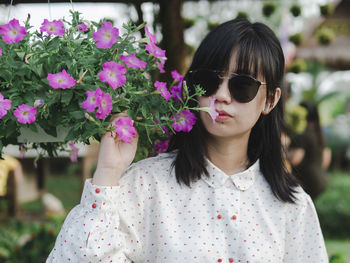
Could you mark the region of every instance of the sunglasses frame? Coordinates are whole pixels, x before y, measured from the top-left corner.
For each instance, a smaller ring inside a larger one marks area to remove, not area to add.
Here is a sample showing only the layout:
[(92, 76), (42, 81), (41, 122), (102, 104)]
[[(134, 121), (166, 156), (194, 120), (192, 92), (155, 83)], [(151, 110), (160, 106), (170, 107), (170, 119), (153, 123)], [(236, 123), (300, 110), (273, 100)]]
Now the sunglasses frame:
[[(257, 91), (259, 89), (261, 85), (267, 85), (267, 83), (266, 82), (262, 82), (251, 76), (246, 74), (230, 73), (230, 77), (224, 77), (219, 73), (224, 73), (224, 72), (208, 69), (199, 69), (191, 71), (190, 71), (187, 73), (192, 74), (196, 72), (205, 71), (215, 73), (218, 78), (222, 80), (229, 79), (229, 83), (232, 79), (239, 77), (243, 77), (248, 78), (254, 81), (257, 85)], [(243, 103), (247, 103), (254, 99), (257, 93), (256, 91), (256, 93), (255, 96), (249, 100), (248, 101), (244, 101), (236, 100), (239, 102)], [(233, 98), (231, 90), (230, 88), (230, 93)], [(206, 96), (205, 94), (204, 96)]]

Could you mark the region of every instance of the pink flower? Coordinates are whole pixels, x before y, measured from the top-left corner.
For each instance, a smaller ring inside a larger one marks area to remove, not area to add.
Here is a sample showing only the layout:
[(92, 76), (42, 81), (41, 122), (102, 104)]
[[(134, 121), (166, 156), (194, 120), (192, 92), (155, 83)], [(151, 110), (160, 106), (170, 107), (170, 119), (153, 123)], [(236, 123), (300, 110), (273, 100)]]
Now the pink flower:
[(208, 112), (212, 119), (214, 124), (216, 124), (216, 117), (220, 114), (216, 111), (215, 104), (216, 99), (212, 97), (209, 97), (209, 110)]
[(189, 132), (192, 128), (196, 121), (196, 118), (194, 114), (188, 110), (184, 110), (180, 113), (175, 113), (170, 119), (173, 121), (172, 126), (173, 127), (175, 131), (179, 132), (180, 131)]
[(14, 115), (20, 123), (24, 124), (29, 123), (27, 124), (33, 123), (36, 119), (36, 108), (23, 104), (21, 105), (19, 105), (17, 109), (14, 111)]
[[(109, 115), (112, 109), (113, 102), (110, 95), (111, 94), (105, 93), (99, 88), (94, 91), (87, 91), (86, 93), (88, 97), (82, 104), (81, 102), (81, 106), (89, 112), (93, 112), (97, 108), (95, 114), (97, 118), (102, 119), (106, 118), (107, 115)], [(90, 119), (90, 115), (86, 115), (85, 118)]]
[(167, 83), (163, 82), (156, 81), (154, 84), (154, 85), (160, 93), (162, 97), (168, 101), (171, 97), (171, 95), (169, 91), (167, 89), (166, 84)]
[(152, 45), (146, 45), (145, 49), (151, 54), (155, 57), (161, 58), (165, 57), (165, 55), (166, 51), (161, 49), (157, 46), (154, 44)]
[(156, 142), (154, 144), (154, 151), (159, 154), (165, 152), (168, 148), (169, 142), (167, 139), (166, 141), (162, 141)]
[(129, 67), (136, 69), (141, 68), (139, 69), (144, 69), (146, 66), (146, 62), (145, 62), (141, 60), (136, 57), (135, 53), (132, 54), (127, 56), (125, 56), (121, 55), (120, 59)]
[(7, 44), (16, 43), (22, 40), (26, 35), (26, 28), (21, 26), (20, 25), (18, 20), (17, 19), (13, 19), (7, 24), (0, 26), (0, 34), (2, 35), (3, 41), (7, 43)]
[(69, 155), (71, 162), (77, 162), (78, 156), (78, 154), (79, 148), (76, 147), (73, 141), (72, 140), (69, 144), (70, 149), (69, 154)]
[(160, 59), (161, 60), (156, 62), (158, 68), (160, 72), (161, 73), (165, 73), (166, 71), (164, 70), (164, 66), (167, 59), (165, 56), (164, 58), (160, 58)]
[(42, 25), (40, 28), (41, 32), (46, 32), (50, 35), (51, 34), (58, 36), (63, 36), (65, 32), (65, 30), (63, 22), (59, 20), (48, 21), (47, 19), (44, 19), (44, 22), (40, 25)]
[(83, 23), (78, 25), (75, 27), (79, 30), (84, 31), (82, 32), (87, 32), (88, 31), (87, 26)]
[(181, 103), (182, 99), (182, 86), (180, 85), (175, 85), (177, 86), (172, 86), (171, 89), (171, 93), (173, 97), (176, 101), (180, 101)]
[[(148, 42), (147, 40), (147, 44), (148, 43), (145, 48), (151, 55), (152, 53), (154, 57), (162, 58), (164, 57), (165, 59), (165, 50), (160, 49), (156, 44), (156, 36), (149, 31), (147, 27), (145, 27), (145, 30)], [(165, 62), (166, 61), (164, 61), (163, 66)]]
[(105, 21), (104, 23), (103, 21), (101, 28), (95, 32), (93, 34), (93, 38), (95, 41), (98, 48), (102, 48), (106, 49), (107, 48), (111, 48), (114, 43), (116, 43), (116, 41), (119, 35), (119, 31), (118, 28), (114, 27), (113, 26), (111, 22)]
[(126, 77), (125, 75), (126, 71), (125, 67), (121, 64), (118, 64), (113, 61), (108, 61), (110, 62), (106, 62), (102, 65), (103, 71), (99, 73), (99, 77), (102, 82), (107, 82), (114, 90), (118, 87), (123, 86), (126, 81)]
[(0, 46), (0, 57), (2, 54), (2, 50)]
[(151, 45), (155, 45), (157, 43), (156, 40), (156, 36), (149, 31), (148, 27), (145, 27), (145, 31), (148, 41), (149, 44)]
[(134, 126), (133, 127), (133, 122), (131, 118), (129, 117), (121, 117), (123, 118), (119, 118), (115, 123), (116, 128), (115, 131), (119, 136), (119, 137), (122, 141), (127, 142), (129, 143), (131, 140), (136, 134), (136, 130)]
[(113, 107), (112, 106), (113, 102), (111, 98), (110, 94), (106, 93), (103, 93), (100, 98), (100, 105), (99, 105), (97, 110), (95, 113), (96, 117), (100, 119), (102, 119), (106, 118), (109, 113), (110, 115), (110, 111), (111, 113)]
[(99, 107), (101, 99), (103, 92), (99, 87), (97, 90), (93, 91), (86, 91), (87, 98), (83, 103), (82, 101), (81, 106), (89, 112), (91, 112), (95, 111), (96, 108)]
[(184, 77), (175, 70), (174, 69), (171, 73), (172, 76), (174, 80), (176, 80), (180, 82), (182, 82), (184, 78)]
[(48, 74), (47, 79), (49, 81), (49, 85), (54, 89), (62, 88), (60, 89), (66, 89), (70, 88), (75, 85), (76, 82), (75, 79), (68, 74), (64, 68), (63, 71), (55, 74)]
[(8, 99), (4, 99), (3, 95), (0, 92), (0, 119), (7, 114), (7, 112), (11, 107), (12, 101)]

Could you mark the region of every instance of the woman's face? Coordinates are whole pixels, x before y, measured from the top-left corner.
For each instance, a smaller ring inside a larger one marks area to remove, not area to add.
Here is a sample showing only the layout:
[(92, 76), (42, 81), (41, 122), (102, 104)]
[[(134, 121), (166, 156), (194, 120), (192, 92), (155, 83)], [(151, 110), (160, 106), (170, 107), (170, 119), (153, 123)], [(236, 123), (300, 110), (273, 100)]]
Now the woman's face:
[[(219, 115), (216, 119), (216, 124), (214, 124), (212, 119), (208, 112), (200, 111), (200, 117), (208, 133), (215, 137), (239, 138), (242, 137), (249, 138), (250, 132), (264, 110), (266, 105), (266, 85), (262, 85), (260, 86), (257, 94), (254, 99), (247, 103), (241, 103), (236, 101), (231, 95), (228, 87), (228, 83), (230, 76), (223, 76), (225, 77), (215, 93), (211, 97), (215, 98), (215, 108)], [(200, 107), (209, 107), (209, 97), (200, 96), (199, 101)], [(261, 75), (256, 78), (261, 82), (265, 82)], [(229, 72), (234, 72), (234, 65), (230, 65), (230, 69)]]

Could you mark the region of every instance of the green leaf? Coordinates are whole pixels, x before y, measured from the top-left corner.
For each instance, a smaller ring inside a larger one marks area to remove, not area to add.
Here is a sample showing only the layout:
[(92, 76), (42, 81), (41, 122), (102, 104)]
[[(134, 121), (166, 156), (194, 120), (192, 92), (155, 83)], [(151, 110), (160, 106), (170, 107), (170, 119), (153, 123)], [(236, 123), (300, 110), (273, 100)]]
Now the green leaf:
[(32, 123), (34, 124), (30, 124), (29, 127), (33, 132), (37, 132), (37, 128), (36, 124)]
[(10, 80), (12, 77), (11, 71), (10, 73), (8, 70), (0, 70), (0, 78), (2, 78), (6, 80)]
[(85, 118), (84, 116), (84, 112), (82, 111), (73, 111), (75, 112), (71, 112), (70, 115), (74, 118), (78, 120), (84, 119)]
[(147, 107), (141, 106), (141, 112), (144, 118), (147, 118), (147, 112), (146, 108)]
[(70, 102), (73, 96), (73, 92), (69, 91), (63, 91), (62, 93), (61, 102), (65, 105), (69, 105)]
[(16, 52), (18, 56), (21, 60), (24, 60), (25, 52)]
[(60, 44), (62, 44), (62, 42), (60, 38), (58, 37), (53, 38), (51, 41), (50, 40), (47, 46), (49, 49), (56, 50), (59, 48)]

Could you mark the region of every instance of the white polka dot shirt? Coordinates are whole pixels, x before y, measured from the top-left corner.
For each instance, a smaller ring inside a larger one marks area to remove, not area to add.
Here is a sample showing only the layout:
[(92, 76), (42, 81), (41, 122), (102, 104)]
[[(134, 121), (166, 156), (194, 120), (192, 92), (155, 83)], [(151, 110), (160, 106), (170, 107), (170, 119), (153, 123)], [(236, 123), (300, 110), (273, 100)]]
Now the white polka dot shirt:
[(133, 164), (124, 174), (117, 186), (109, 187), (93, 185), (90, 180), (86, 181), (80, 204), (73, 208), (67, 217), (57, 238), (55, 245), (46, 262), (108, 262), (112, 263), (131, 262), (138, 263), (231, 262), (253, 263), (284, 262), (297, 263), (301, 262), (314, 263), (328, 262), (324, 241), (315, 209), (310, 197), (299, 187), (296, 195), (298, 199), (296, 204), (281, 202), (274, 196), (269, 185), (260, 171), (258, 161), (245, 171), (231, 175), (226, 174), (209, 161), (207, 167), (210, 177), (204, 176), (190, 187), (177, 183), (171, 164), (175, 158), (175, 153), (166, 153)]

